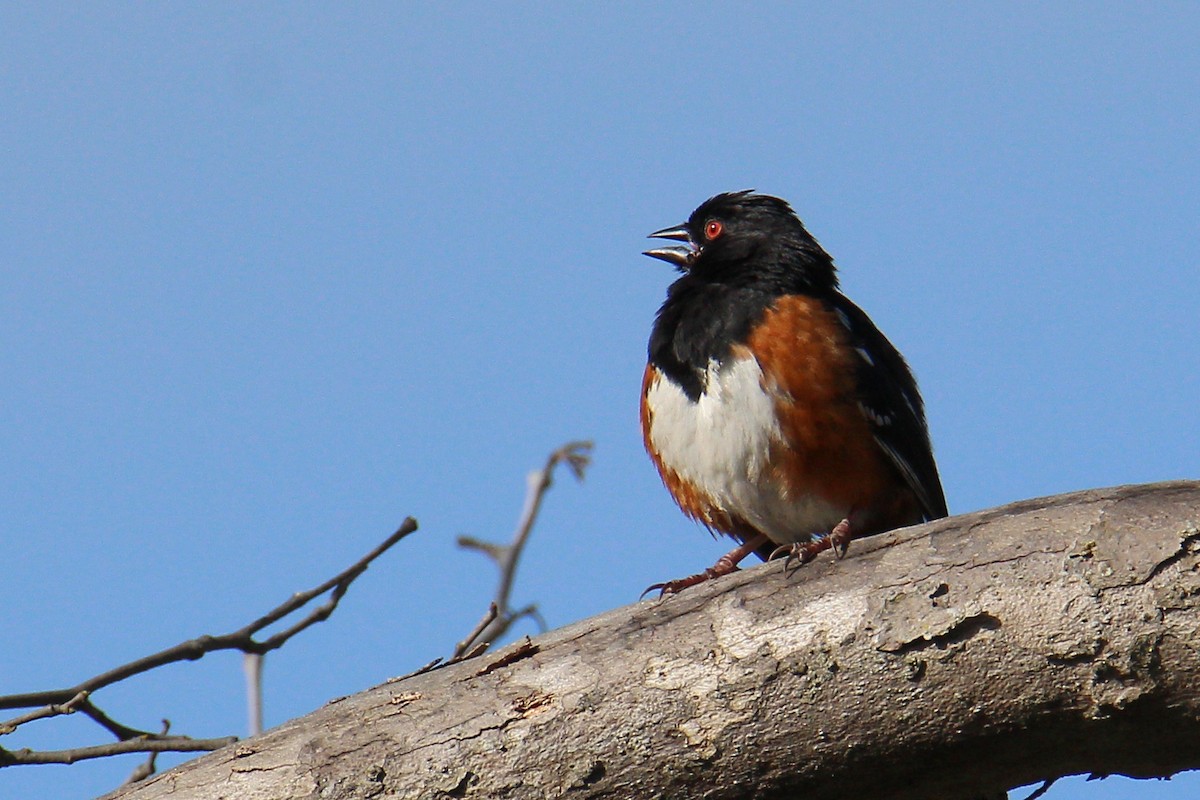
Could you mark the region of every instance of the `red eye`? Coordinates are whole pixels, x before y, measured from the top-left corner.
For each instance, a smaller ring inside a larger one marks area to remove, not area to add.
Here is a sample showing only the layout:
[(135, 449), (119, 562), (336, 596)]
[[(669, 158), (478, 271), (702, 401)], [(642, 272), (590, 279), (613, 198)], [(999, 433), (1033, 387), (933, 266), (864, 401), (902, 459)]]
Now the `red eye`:
[(724, 227), (722, 223), (718, 220), (712, 219), (707, 222), (704, 229), (704, 235), (707, 240), (711, 241), (716, 239), (723, 233)]

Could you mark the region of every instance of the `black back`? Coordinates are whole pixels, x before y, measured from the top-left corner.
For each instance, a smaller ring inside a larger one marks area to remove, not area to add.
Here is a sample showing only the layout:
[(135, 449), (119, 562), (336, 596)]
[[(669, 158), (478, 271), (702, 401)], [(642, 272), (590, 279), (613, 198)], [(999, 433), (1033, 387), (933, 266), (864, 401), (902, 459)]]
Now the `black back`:
[(857, 384), (859, 405), (870, 424), (876, 441), (899, 471), (920, 502), (926, 521), (947, 516), (947, 507), (928, 432), (923, 403), (914, 376), (903, 357), (860, 308), (839, 292), (834, 291), (826, 300), (849, 332), (851, 342), (858, 352)]

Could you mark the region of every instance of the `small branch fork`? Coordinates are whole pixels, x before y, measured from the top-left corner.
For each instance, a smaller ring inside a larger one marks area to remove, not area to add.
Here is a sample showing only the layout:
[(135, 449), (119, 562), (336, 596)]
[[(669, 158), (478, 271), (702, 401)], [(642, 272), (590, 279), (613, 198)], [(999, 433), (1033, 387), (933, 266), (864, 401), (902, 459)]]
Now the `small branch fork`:
[[(247, 655), (261, 656), (284, 645), (290, 638), (330, 616), (355, 579), (376, 559), (398, 542), (417, 529), (417, 522), (410, 517), (389, 537), (348, 568), (316, 587), (296, 594), (271, 611), (238, 630), (219, 636), (204, 635), (117, 667), (69, 688), (55, 690), (0, 696), (0, 709), (34, 708), (29, 712), (0, 722), (0, 736), (10, 734), (28, 722), (74, 713), (85, 714), (119, 740), (101, 745), (55, 751), (11, 750), (0, 747), (0, 768), (21, 764), (72, 763), (82, 760), (133, 752), (143, 753), (209, 751), (235, 741), (236, 737), (204, 739), (167, 735), (166, 722), (162, 733), (155, 733), (126, 726), (112, 719), (93, 703), (91, 697), (99, 689), (167, 664), (200, 658), (209, 653), (224, 650), (238, 650)], [(328, 592), (329, 598), (292, 625), (264, 639), (253, 638), (263, 629), (283, 619)]]
[(572, 441), (552, 452), (542, 469), (531, 472), (527, 478), (527, 492), (523, 509), (512, 542), (505, 545), (482, 541), (468, 536), (459, 536), (457, 542), (460, 547), (481, 552), (490, 558), (501, 572), (495, 597), (487, 611), (476, 626), (456, 647), (450, 661), (459, 661), (479, 654), (508, 631), (515, 622), (526, 617), (534, 619), (542, 630), (547, 628), (534, 603), (518, 609), (512, 609), (509, 603), (517, 566), (546, 494), (553, 482), (554, 469), (561, 463), (565, 464), (577, 481), (582, 481), (591, 460), (592, 441)]

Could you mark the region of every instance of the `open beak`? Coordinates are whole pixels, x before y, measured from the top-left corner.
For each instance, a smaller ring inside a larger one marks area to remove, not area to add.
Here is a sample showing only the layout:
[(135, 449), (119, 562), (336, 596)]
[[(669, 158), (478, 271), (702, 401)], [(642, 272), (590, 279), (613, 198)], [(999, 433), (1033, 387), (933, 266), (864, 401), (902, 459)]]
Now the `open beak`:
[(692, 244), (690, 235), (685, 224), (675, 225), (649, 234), (649, 238), (667, 239), (685, 242), (685, 245), (656, 248), (644, 252), (645, 255), (663, 260), (674, 265), (681, 270), (688, 268), (696, 253), (696, 247)]

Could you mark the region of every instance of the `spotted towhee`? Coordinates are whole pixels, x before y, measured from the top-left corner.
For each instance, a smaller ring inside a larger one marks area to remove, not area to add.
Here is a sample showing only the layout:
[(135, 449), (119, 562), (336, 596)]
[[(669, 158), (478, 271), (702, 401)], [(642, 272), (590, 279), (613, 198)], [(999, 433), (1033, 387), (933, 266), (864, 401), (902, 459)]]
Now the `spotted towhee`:
[(765, 559), (782, 551), (806, 561), (830, 546), (840, 555), (850, 539), (946, 516), (947, 509), (916, 383), (904, 359), (861, 309), (839, 292), (834, 263), (783, 199), (744, 191), (717, 195), (696, 209), (686, 223), (650, 235), (685, 243), (646, 251), (648, 255), (672, 263), (683, 273), (669, 288), (652, 330), (642, 392), (641, 419), (645, 445), (666, 486), (684, 513), (715, 531), (733, 536), (741, 544), (703, 573), (651, 587), (669, 593), (736, 570), (737, 563), (752, 552)]

